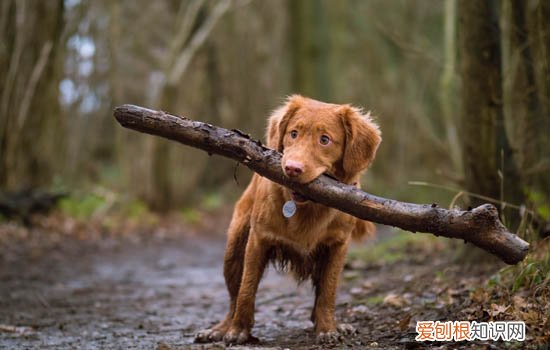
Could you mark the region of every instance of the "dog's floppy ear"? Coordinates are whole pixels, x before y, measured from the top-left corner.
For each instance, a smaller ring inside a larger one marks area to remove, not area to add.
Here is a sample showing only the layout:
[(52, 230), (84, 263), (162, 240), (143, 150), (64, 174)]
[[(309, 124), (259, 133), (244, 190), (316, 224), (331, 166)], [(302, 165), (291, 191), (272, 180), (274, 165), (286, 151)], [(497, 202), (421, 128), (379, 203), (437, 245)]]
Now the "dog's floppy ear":
[(283, 150), (283, 139), (286, 132), (286, 128), (290, 120), (295, 114), (302, 104), (303, 97), (298, 95), (292, 95), (287, 100), (284, 105), (274, 111), (269, 118), (267, 134), (267, 146), (282, 152)]
[(373, 122), (369, 114), (362, 114), (360, 110), (349, 105), (345, 105), (340, 108), (339, 113), (342, 119), (346, 137), (345, 149), (342, 164), (343, 170), (349, 177), (359, 173), (368, 167), (374, 159), (376, 152), (381, 141), (381, 133), (377, 124)]

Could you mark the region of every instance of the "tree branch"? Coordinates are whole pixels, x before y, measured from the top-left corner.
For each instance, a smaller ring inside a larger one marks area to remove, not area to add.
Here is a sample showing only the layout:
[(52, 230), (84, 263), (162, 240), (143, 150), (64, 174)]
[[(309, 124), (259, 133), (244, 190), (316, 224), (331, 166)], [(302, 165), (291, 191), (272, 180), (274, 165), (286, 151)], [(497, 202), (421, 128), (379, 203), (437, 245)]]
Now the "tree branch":
[(16, 133), (21, 133), (27, 119), (32, 100), (35, 94), (37, 85), (40, 80), (48, 62), (49, 57), (53, 47), (53, 42), (49, 40), (43, 45), (39, 57), (33, 69), (24, 93), (18, 115), (16, 126)]
[(204, 23), (190, 39), (189, 43), (179, 55), (175, 61), (173, 66), (171, 69), (167, 78), (168, 84), (175, 85), (182, 77), (195, 53), (206, 41), (210, 33), (217, 23), (230, 8), (231, 6), (231, 0), (224, 0), (216, 3), (214, 8)]
[(375, 196), (362, 191), (354, 186), (344, 184), (323, 175), (307, 184), (297, 183), (284, 175), (280, 165), (281, 154), (274, 150), (264, 147), (260, 142), (237, 130), (230, 130), (162, 112), (131, 105), (125, 105), (115, 108), (114, 115), (118, 122), (124, 127), (173, 140), (205, 151), (211, 154), (216, 154), (239, 161), (262, 176), (303, 194), (315, 202), (338, 209), (361, 219), (398, 227), (411, 232), (427, 232), (440, 236), (465, 240), (497, 256), (508, 264), (517, 264), (528, 254), (529, 244), (507, 230), (499, 220), (497, 210), (492, 204), (485, 204), (468, 211), (443, 209), (434, 204), (423, 205), (396, 201)]

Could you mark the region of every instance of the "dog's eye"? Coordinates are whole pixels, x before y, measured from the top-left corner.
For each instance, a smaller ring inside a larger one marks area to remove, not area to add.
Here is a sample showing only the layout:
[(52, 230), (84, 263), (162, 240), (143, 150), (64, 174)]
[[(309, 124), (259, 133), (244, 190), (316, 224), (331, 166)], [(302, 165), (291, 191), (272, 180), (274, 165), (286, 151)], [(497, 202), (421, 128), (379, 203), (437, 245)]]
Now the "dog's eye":
[(326, 135), (323, 135), (321, 136), (319, 141), (321, 145), (327, 145), (331, 142), (330, 137)]
[(298, 135), (298, 132), (296, 130), (292, 130), (290, 133), (291, 138), (295, 139)]

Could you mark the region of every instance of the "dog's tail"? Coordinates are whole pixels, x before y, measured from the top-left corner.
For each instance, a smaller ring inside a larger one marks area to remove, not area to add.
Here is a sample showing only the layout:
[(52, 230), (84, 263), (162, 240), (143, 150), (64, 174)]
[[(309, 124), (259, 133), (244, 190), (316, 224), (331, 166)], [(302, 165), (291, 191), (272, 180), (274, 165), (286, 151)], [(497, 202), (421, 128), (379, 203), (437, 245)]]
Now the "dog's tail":
[(374, 223), (368, 221), (357, 219), (356, 222), (355, 226), (352, 232), (352, 239), (356, 241), (360, 241), (366, 238), (374, 236), (376, 231), (376, 227)]

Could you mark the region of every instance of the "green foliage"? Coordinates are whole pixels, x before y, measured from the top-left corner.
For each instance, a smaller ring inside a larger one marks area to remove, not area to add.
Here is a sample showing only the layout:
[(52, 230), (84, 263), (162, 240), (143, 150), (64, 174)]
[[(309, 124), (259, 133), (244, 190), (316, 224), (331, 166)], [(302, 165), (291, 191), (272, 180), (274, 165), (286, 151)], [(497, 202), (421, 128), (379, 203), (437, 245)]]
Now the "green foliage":
[[(138, 199), (132, 198), (113, 192), (101, 187), (85, 192), (79, 192), (60, 201), (59, 207), (62, 213), (71, 217), (83, 220), (88, 220), (98, 216), (104, 219), (104, 223), (108, 223), (111, 221), (117, 221), (122, 217), (126, 219), (136, 219), (149, 222), (154, 219), (155, 216), (144, 201)], [(199, 205), (192, 207), (186, 207), (180, 210), (181, 217), (189, 224), (198, 224), (203, 218), (203, 212), (219, 209), (224, 203), (223, 197), (217, 193), (211, 193), (204, 196), (198, 201)]]
[(526, 205), (520, 209), (522, 216), (516, 234), (520, 237), (530, 242), (533, 242), (541, 239), (540, 235), (540, 226), (544, 226), (544, 223), (550, 221), (550, 203), (544, 193), (531, 189), (526, 189)]
[(439, 271), (435, 271), (435, 275), (436, 279), (440, 281), (447, 280), (446, 275), (444, 271), (438, 270)]
[(350, 259), (359, 259), (368, 263), (372, 263), (376, 262), (381, 263), (391, 263), (399, 261), (404, 258), (403, 253), (398, 249), (402, 244), (401, 238), (395, 240), (391, 240), (384, 242), (379, 243), (375, 245), (370, 245), (358, 248), (354, 248), (350, 249), (349, 256)]
[(201, 202), (201, 207), (206, 210), (212, 210), (220, 208), (223, 204), (223, 199), (221, 195), (217, 192), (213, 192), (208, 194), (204, 196)]
[(190, 224), (198, 224), (203, 218), (203, 213), (216, 210), (223, 206), (225, 202), (223, 195), (219, 192), (211, 192), (201, 197), (198, 201), (199, 205), (187, 207), (180, 210), (181, 215), (186, 222)]
[(383, 241), (372, 244), (364, 245), (360, 247), (353, 247), (350, 249), (349, 256), (350, 259), (359, 259), (368, 263), (394, 263), (408, 258), (412, 256), (411, 251), (416, 251), (425, 249), (426, 246), (431, 246), (436, 238), (426, 235), (415, 235), (399, 230), (395, 230), (395, 233), (390, 238)]
[(542, 219), (546, 221), (550, 220), (550, 203), (545, 197), (543, 193), (532, 190), (528, 190), (527, 194), (529, 202), (533, 203), (534, 210)]
[(140, 200), (133, 200), (128, 203), (125, 204), (125, 209), (124, 211), (126, 216), (130, 218), (139, 218), (150, 213), (150, 211), (146, 203)]
[(382, 304), (384, 300), (384, 296), (380, 295), (375, 295), (377, 296), (368, 297), (366, 301), (368, 305), (369, 304), (373, 305)]
[(62, 213), (71, 217), (83, 220), (89, 220), (95, 216), (99, 216), (103, 217), (112, 214), (119, 214), (129, 219), (139, 219), (149, 215), (150, 211), (145, 202), (137, 199), (129, 199), (113, 192), (102, 190), (96, 190), (72, 195), (61, 200), (59, 204), (59, 208)]
[(502, 282), (501, 274), (499, 273), (497, 273), (490, 277), (488, 281), (487, 280), (487, 285), (490, 287), (494, 287), (500, 285)]
[(192, 208), (185, 208), (181, 210), (181, 214), (183, 218), (187, 223), (192, 224), (196, 224), (200, 222), (202, 218), (201, 212), (199, 210)]
[(93, 193), (86, 193), (80, 195), (72, 196), (65, 198), (60, 201), (59, 206), (60, 210), (67, 215), (80, 219), (88, 219), (92, 217), (96, 212), (106, 204), (106, 199), (103, 197)]
[(544, 288), (550, 286), (550, 253), (543, 251), (550, 245), (544, 242), (535, 252), (528, 255), (524, 261), (517, 265), (504, 268), (490, 278), (487, 284), (491, 287), (502, 286), (508, 289), (513, 293), (523, 289), (533, 291), (539, 288)]
[(548, 267), (539, 262), (530, 262), (519, 271), (519, 275), (513, 280), (512, 293), (514, 293), (518, 290), (523, 287), (528, 289), (540, 285), (546, 278), (550, 277)]

